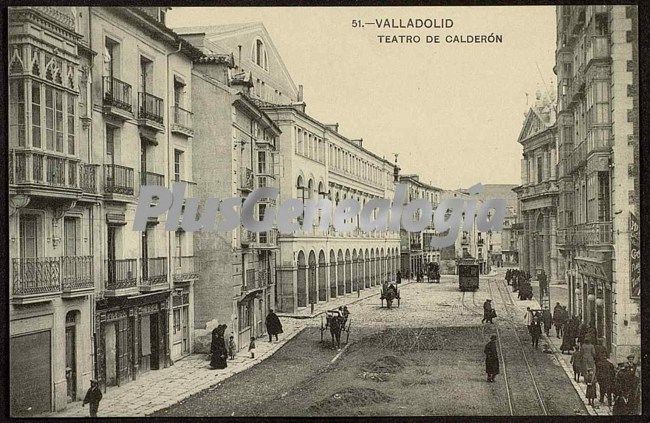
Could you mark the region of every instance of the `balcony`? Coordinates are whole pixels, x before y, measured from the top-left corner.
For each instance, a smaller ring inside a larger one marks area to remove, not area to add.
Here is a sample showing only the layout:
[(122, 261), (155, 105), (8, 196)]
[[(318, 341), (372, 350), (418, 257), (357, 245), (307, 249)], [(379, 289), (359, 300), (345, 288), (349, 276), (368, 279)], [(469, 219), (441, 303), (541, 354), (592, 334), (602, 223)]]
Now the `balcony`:
[(253, 232), (250, 231), (240, 227), (241, 245), (243, 248), (247, 248), (257, 241), (257, 233)]
[(198, 272), (196, 268), (195, 258), (192, 254), (192, 256), (177, 256), (173, 258), (173, 280), (175, 284), (187, 282), (198, 279)]
[(273, 249), (278, 247), (277, 241), (278, 233), (277, 229), (272, 229), (271, 231), (256, 233), (258, 234), (252, 234), (257, 236), (257, 241), (254, 246), (261, 249)]
[(187, 137), (191, 137), (194, 135), (193, 126), (193, 113), (175, 104), (172, 109), (173, 122), (171, 126), (171, 132), (177, 134), (182, 135)]
[(80, 182), (81, 188), (83, 193), (92, 194), (98, 194), (98, 189), (97, 184), (98, 182), (97, 177), (98, 169), (99, 165), (89, 164), (82, 164), (81, 169), (80, 178)]
[(90, 291), (94, 291), (94, 286), (93, 271), (94, 267), (93, 262), (93, 256), (68, 256), (61, 258), (61, 268), (62, 290), (63, 297), (72, 297), (85, 295)]
[(138, 283), (137, 272), (137, 259), (110, 259), (105, 261), (105, 265), (107, 272), (107, 277), (105, 283), (105, 296), (116, 296), (136, 294), (138, 291), (137, 287)]
[(611, 246), (613, 233), (612, 222), (594, 222), (590, 223), (587, 223), (576, 225), (573, 240), (574, 245), (588, 246)]
[(132, 90), (131, 85), (116, 78), (107, 76), (104, 76), (102, 81), (103, 85), (103, 107), (104, 113), (109, 114), (123, 120), (125, 120), (133, 117), (132, 112)]
[(81, 191), (79, 178), (80, 166), (79, 160), (46, 153), (12, 149), (9, 154), (9, 184), (27, 194), (60, 198), (60, 197), (75, 198), (79, 197)]
[(145, 92), (140, 92), (138, 96), (138, 118), (140, 126), (159, 132), (164, 131), (163, 118), (163, 100), (160, 98)]
[(145, 258), (141, 259), (141, 271), (142, 273), (140, 290), (144, 291), (154, 291), (168, 288), (167, 273), (167, 257), (158, 257), (156, 258)]
[(164, 175), (151, 172), (140, 172), (140, 184), (144, 186), (145, 185), (160, 186), (165, 186), (165, 179)]
[(590, 65), (592, 61), (597, 60), (609, 60), (610, 56), (610, 43), (609, 36), (604, 35), (600, 36), (591, 36), (591, 44), (587, 47), (586, 54), (586, 68)]
[(61, 293), (60, 262), (59, 258), (53, 257), (51, 258), (12, 258), (12, 302), (17, 303), (28, 303), (42, 301), (49, 301), (48, 297)]
[(242, 171), (241, 175), (241, 179), (240, 183), (241, 185), (240, 189), (243, 191), (252, 191), (252, 190), (254, 186), (254, 181), (252, 169), (246, 168), (245, 167)]
[(112, 164), (104, 165), (104, 192), (110, 194), (117, 194), (131, 196), (134, 194), (134, 170), (128, 167)]

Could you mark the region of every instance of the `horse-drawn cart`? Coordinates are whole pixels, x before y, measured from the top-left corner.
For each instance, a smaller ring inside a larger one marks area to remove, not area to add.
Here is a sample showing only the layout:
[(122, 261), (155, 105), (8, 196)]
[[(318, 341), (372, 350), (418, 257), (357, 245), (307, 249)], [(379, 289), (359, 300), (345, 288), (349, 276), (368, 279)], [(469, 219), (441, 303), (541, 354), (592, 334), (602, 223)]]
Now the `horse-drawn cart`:
[(438, 263), (436, 262), (429, 262), (428, 265), (427, 274), (429, 282), (436, 283), (440, 283), (440, 267)]
[(400, 292), (395, 283), (383, 283), (380, 297), (381, 301), (381, 307), (383, 307), (384, 300), (386, 300), (386, 304), (389, 309), (392, 307), (392, 304), (395, 299), (397, 300), (397, 306), (400, 307)]
[(340, 337), (342, 332), (346, 332), (346, 338), (345, 343), (347, 344), (349, 339), (351, 323), (351, 318), (346, 315), (344, 316), (341, 310), (335, 309), (333, 310), (327, 310), (325, 316), (325, 325), (323, 325), (323, 320), (321, 314), (321, 325), (320, 329), (321, 335), (321, 342), (323, 342), (324, 332), (329, 329), (332, 337), (332, 344), (337, 343), (340, 349)]

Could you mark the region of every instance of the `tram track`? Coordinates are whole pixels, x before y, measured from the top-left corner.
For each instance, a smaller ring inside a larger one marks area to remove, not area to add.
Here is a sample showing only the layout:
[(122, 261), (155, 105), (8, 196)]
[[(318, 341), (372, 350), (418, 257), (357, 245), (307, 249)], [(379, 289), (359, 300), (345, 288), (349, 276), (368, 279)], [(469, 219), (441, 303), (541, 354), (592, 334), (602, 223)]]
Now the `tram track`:
[[(525, 415), (536, 414), (549, 415), (541, 394), (523, 343), (517, 331), (516, 323), (513, 319), (512, 311), (509, 307), (515, 307), (511, 297), (504, 293), (498, 282), (489, 277), (487, 283), (490, 296), (495, 299), (492, 283), (496, 284), (496, 289), (500, 303), (505, 313), (503, 320), (508, 323), (508, 327), (502, 330), (497, 326), (496, 330), (503, 367), (503, 372), (510, 413), (512, 415)], [(511, 377), (519, 375), (525, 370), (529, 377), (529, 383), (525, 383), (524, 380)]]

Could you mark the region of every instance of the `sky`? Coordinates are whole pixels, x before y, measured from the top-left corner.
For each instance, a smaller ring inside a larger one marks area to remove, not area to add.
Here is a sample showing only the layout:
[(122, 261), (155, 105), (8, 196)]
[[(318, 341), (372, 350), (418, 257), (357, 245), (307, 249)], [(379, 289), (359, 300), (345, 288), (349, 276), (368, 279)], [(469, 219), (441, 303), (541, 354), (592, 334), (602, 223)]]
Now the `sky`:
[[(544, 92), (555, 90), (554, 57), (556, 36), (554, 6), (490, 6), (482, 7), (336, 7), (300, 8), (296, 7), (240, 8), (174, 8), (167, 14), (167, 24), (171, 27), (263, 22), (295, 83), (303, 86), (307, 113), (322, 122), (340, 124), (339, 132), (351, 139), (363, 138), (364, 147), (393, 162), (396, 152), (402, 174), (420, 174), (420, 180), (445, 189), (466, 188), (479, 182), (486, 184), (520, 184), (522, 146), (517, 142), (525, 114), (534, 101), (537, 91)], [(352, 19), (368, 22), (384, 18), (395, 19), (453, 19), (453, 27), (440, 29), (381, 29), (371, 25), (353, 29)], [(501, 34), (503, 43), (460, 44), (443, 42), (447, 35), (479, 35)], [(380, 43), (377, 35), (420, 35), (421, 43)], [(424, 42), (426, 35), (440, 35), (441, 42), (428, 44)]]

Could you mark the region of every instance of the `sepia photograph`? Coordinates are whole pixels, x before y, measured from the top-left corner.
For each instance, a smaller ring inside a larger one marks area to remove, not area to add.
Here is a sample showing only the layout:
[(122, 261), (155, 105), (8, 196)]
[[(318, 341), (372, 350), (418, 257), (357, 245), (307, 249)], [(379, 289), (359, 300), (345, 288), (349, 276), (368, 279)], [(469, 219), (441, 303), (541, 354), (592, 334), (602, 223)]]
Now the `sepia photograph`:
[(75, 6), (13, 5), (6, 10), (7, 193), (7, 405), (11, 418), (187, 417), (606, 416), (642, 414), (641, 212), (640, 207), (639, 6), (631, 5), (270, 6), (224, 5), (114, 6), (80, 2)]

